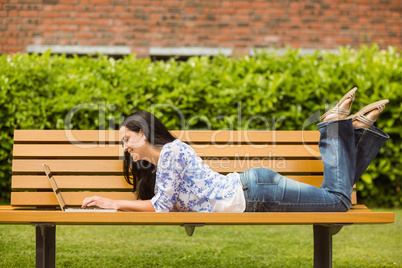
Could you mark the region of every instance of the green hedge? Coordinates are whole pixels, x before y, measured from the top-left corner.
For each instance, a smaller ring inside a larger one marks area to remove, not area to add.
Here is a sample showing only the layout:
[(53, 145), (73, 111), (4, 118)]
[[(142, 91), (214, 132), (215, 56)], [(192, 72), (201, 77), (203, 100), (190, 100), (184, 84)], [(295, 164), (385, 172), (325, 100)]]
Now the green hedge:
[[(295, 130), (301, 129), (311, 114), (320, 109), (326, 109), (354, 86), (358, 87), (357, 97), (353, 107), (354, 111), (369, 103), (386, 98), (391, 100), (376, 124), (390, 134), (390, 139), (357, 185), (360, 196), (368, 205), (398, 207), (402, 200), (400, 188), (402, 169), (402, 127), (400, 121), (402, 109), (402, 64), (398, 49), (379, 50), (377, 45), (360, 49), (340, 48), (339, 55), (319, 52), (314, 55), (300, 56), (299, 51), (289, 50), (284, 56), (260, 52), (254, 57), (247, 56), (236, 58), (218, 56), (213, 58), (193, 57), (184, 62), (174, 60), (154, 62), (148, 59), (137, 59), (134, 54), (118, 60), (99, 55), (95, 57), (71, 57), (52, 55), (48, 52), (42, 55), (17, 54), (12, 56), (2, 55), (0, 59), (0, 137), (0, 200), (8, 203), (10, 188), (12, 149), (14, 129), (98, 129), (118, 127), (122, 117), (140, 109), (154, 112), (170, 129), (191, 128), (229, 129), (233, 128)], [(314, 129), (314, 125), (307, 128)]]

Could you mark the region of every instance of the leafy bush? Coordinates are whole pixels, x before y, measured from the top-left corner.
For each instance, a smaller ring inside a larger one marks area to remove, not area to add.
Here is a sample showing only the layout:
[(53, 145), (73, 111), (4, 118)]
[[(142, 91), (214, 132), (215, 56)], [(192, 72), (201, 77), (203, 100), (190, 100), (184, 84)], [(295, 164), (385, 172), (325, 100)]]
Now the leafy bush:
[(289, 50), (284, 56), (260, 52), (254, 57), (231, 58), (222, 56), (212, 58), (202, 57), (193, 57), (184, 62), (173, 60), (154, 62), (148, 59), (138, 59), (133, 55), (117, 60), (100, 55), (96, 58), (90, 57), (78, 57), (68, 58), (64, 55), (52, 55), (48, 52), (42, 55), (19, 54), (12, 56), (2, 55), (0, 59), (0, 114), (2, 119), (0, 123), (0, 199), (7, 203), (10, 191), (12, 149), (14, 129), (98, 129), (117, 128), (123, 117), (135, 110), (150, 110), (171, 129), (195, 129), (199, 128), (220, 129), (272, 129), (289, 130), (302, 129), (309, 116), (319, 109), (326, 109), (352, 87), (357, 86), (358, 91), (353, 111), (379, 99), (391, 99), (386, 109), (381, 115), (377, 125), (392, 136), (381, 151), (381, 156), (374, 161), (357, 185), (360, 195), (368, 205), (398, 207), (402, 200), (400, 188), (402, 169), (401, 161), (402, 131), (400, 120), (402, 109), (402, 65), (399, 53), (394, 47), (382, 52), (374, 45), (356, 50), (348, 48), (339, 48), (339, 55), (318, 52), (314, 55), (300, 56), (298, 51)]

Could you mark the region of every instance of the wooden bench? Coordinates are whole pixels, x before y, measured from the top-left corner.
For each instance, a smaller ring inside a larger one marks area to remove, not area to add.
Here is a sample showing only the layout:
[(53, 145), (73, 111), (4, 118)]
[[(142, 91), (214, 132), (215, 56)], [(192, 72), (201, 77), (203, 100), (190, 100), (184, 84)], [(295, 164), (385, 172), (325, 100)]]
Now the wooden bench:
[[(16, 130), (14, 136), (14, 147), (12, 169), (12, 181), (11, 206), (0, 207), (0, 224), (26, 224), (36, 226), (36, 267), (55, 267), (55, 231), (57, 225), (175, 225), (184, 226), (188, 235), (192, 235), (195, 227), (206, 225), (313, 225), (314, 235), (314, 267), (332, 267), (332, 238), (344, 225), (357, 224), (381, 224), (394, 222), (394, 213), (373, 212), (363, 205), (356, 204), (356, 193), (353, 194), (354, 205), (350, 211), (345, 213), (155, 213), (142, 213), (128, 212), (96, 213), (80, 212), (66, 213), (56, 208), (58, 204), (42, 168), (42, 163), (49, 165), (53, 172), (60, 188), (62, 188), (67, 205), (79, 207), (86, 196), (98, 195), (116, 199), (135, 200), (136, 196), (132, 191), (132, 187), (125, 182), (122, 173), (122, 149), (120, 145), (117, 131), (101, 131), (87, 130), (75, 131), (53, 130)], [(305, 182), (319, 187), (322, 181), (323, 167), (318, 149), (319, 131), (172, 131), (173, 135), (190, 144), (212, 169), (221, 173), (238, 172), (257, 167), (267, 167), (296, 180)]]

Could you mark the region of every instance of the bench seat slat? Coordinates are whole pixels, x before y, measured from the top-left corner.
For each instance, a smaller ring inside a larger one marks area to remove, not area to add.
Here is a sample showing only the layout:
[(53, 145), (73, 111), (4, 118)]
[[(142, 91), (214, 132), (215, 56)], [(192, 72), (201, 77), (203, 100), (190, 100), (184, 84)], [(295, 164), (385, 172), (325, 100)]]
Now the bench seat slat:
[[(69, 160), (47, 159), (39, 159), (35, 160), (25, 159), (13, 159), (12, 170), (14, 175), (27, 174), (37, 175), (43, 173), (42, 162), (48, 165), (54, 173), (72, 173), (70, 174), (87, 173), (95, 174), (104, 173), (122, 173), (123, 160)], [(226, 173), (235, 171), (239, 173), (251, 168), (263, 167), (271, 169), (278, 172), (295, 173), (323, 173), (323, 165), (321, 160), (299, 160), (271, 159), (228, 160), (212, 159), (210, 160), (205, 160), (204, 163), (210, 166), (211, 169), (217, 172)]]
[[(318, 145), (283, 145), (279, 146), (273, 145), (222, 145), (218, 144), (214, 145), (198, 144), (200, 145), (191, 145), (199, 157), (229, 157), (233, 158), (238, 157), (305, 157), (309, 158), (314, 157), (321, 157), (318, 147)], [(49, 145), (43, 144), (16, 144), (14, 147), (14, 158), (88, 158), (106, 158), (104, 157), (119, 159), (119, 156), (123, 156), (123, 148), (117, 144), (108, 145), (80, 144), (53, 144)]]
[[(52, 192), (11, 192), (11, 206), (58, 206), (58, 202), (55, 195), (52, 190)], [(67, 205), (73, 206), (77, 206), (81, 205), (83, 200), (87, 197), (96, 195), (108, 198), (119, 200), (136, 200), (137, 195), (131, 192), (63, 192), (63, 198)]]
[[(246, 131), (222, 131), (218, 130), (214, 131), (202, 130), (176, 130), (170, 132), (176, 137), (185, 142), (220, 142), (225, 143), (229, 141), (234, 142), (269, 142), (290, 143), (302, 141), (306, 143), (317, 142), (320, 135), (318, 131)], [(15, 143), (69, 143), (70, 141), (87, 142), (120, 142), (118, 131), (108, 130), (104, 131), (92, 130), (74, 130), (70, 131), (66, 130), (15, 130), (14, 135), (14, 139)]]
[(0, 216), (3, 224), (30, 224), (33, 222), (48, 222), (57, 225), (73, 225), (77, 224), (82, 225), (88, 224), (93, 225), (179, 225), (188, 223), (214, 225), (275, 225), (279, 224), (290, 225), (307, 225), (341, 223), (346, 224), (385, 224), (394, 222), (394, 214), (391, 212), (354, 212), (353, 208), (348, 212), (344, 213), (334, 212), (325, 212), (281, 213), (277, 212), (271, 213), (204, 213), (190, 212), (186, 213), (180, 212), (161, 213), (133, 212), (114, 212), (110, 213), (70, 212), (55, 211), (5, 210), (0, 210)]

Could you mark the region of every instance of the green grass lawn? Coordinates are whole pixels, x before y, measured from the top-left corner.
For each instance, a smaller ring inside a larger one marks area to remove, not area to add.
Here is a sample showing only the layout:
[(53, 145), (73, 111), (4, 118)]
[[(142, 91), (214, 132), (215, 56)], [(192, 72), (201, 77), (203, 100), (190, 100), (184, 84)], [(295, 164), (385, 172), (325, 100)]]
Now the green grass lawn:
[[(312, 226), (207, 226), (196, 229), (193, 237), (188, 237), (183, 228), (175, 226), (56, 226), (56, 267), (63, 267), (249, 267), (313, 267), (313, 236)], [(333, 239), (333, 261), (334, 267), (402, 267), (402, 210), (393, 210), (395, 214), (395, 223), (383, 225), (360, 225), (344, 227)], [(0, 225), (0, 267), (35, 267), (35, 231), (33, 226), (20, 226)]]

